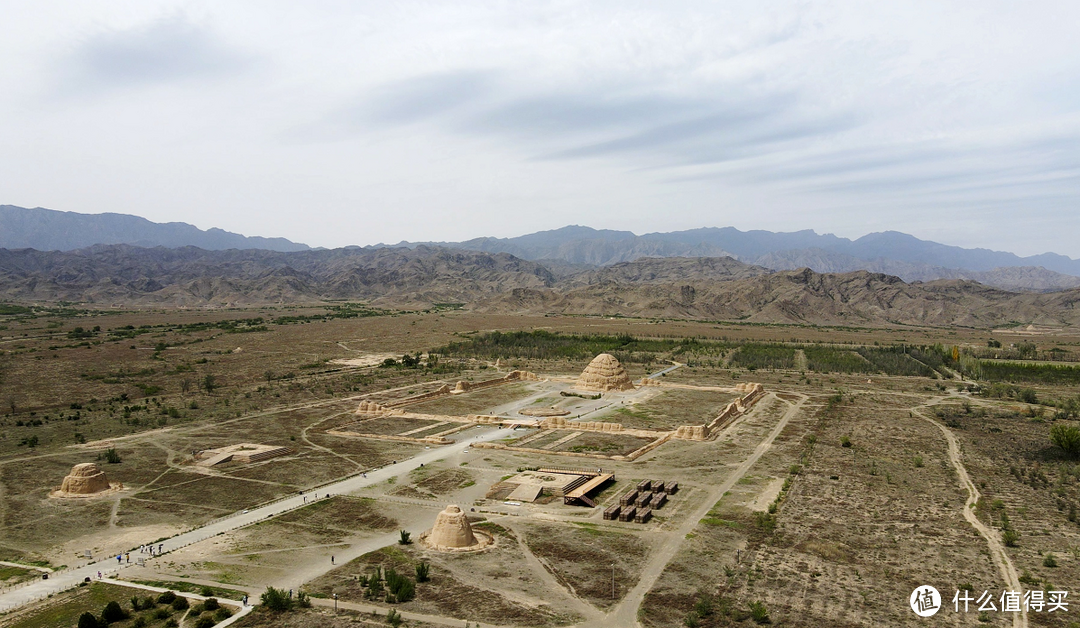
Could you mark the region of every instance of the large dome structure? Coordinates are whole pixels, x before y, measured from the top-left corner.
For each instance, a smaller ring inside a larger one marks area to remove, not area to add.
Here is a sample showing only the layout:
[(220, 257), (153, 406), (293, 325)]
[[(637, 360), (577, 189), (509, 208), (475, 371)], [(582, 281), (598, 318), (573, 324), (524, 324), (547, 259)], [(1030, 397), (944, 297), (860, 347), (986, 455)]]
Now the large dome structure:
[(577, 380), (574, 387), (581, 390), (600, 392), (633, 390), (634, 387), (625, 369), (613, 355), (603, 353), (596, 356), (583, 371)]

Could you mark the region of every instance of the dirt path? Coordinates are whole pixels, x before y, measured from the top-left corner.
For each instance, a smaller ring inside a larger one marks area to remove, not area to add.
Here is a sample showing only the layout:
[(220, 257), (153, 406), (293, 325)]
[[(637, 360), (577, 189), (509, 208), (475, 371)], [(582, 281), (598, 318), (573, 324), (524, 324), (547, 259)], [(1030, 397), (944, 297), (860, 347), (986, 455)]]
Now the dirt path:
[(121, 502), (121, 495), (117, 494), (115, 498), (112, 499), (112, 504), (108, 526), (111, 529), (116, 527), (118, 517), (118, 513)]
[(526, 562), (546, 586), (548, 590), (561, 598), (555, 606), (562, 606), (579, 614), (585, 618), (584, 625), (593, 625), (598, 621), (602, 620), (603, 614), (597, 608), (586, 602), (564, 586), (551, 572), (543, 561), (533, 554), (524, 541), (523, 531), (513, 525), (508, 518), (500, 518), (499, 523), (511, 529), (517, 538), (517, 543)]
[[(702, 504), (696, 511), (689, 514), (678, 528), (665, 533), (666, 537), (662, 543), (650, 556), (642, 571), (637, 584), (617, 606), (600, 622), (587, 624), (591, 626), (607, 626), (622, 628), (638, 625), (638, 611), (645, 596), (652, 588), (685, 540), (687, 534), (691, 532), (723, 496), (727, 492), (732, 489), (735, 485), (770, 448), (773, 442), (802, 407), (809, 397), (802, 395), (798, 403), (792, 404), (769, 392), (767, 399), (773, 403), (780, 402), (790, 406), (767, 436), (757, 446), (754, 450), (729, 476), (725, 481), (711, 490), (705, 497)], [(742, 418), (748, 417), (771, 404), (758, 403), (753, 410)], [(734, 422), (728, 429), (734, 427)]]
[(306, 444), (314, 449), (321, 451), (341, 459), (353, 466), (358, 470), (362, 470), (364, 466), (352, 459), (329, 448), (315, 444), (308, 437), (308, 431), (314, 427), (325, 422), (343, 415), (348, 414), (348, 412), (340, 412), (325, 418), (305, 427), (301, 433), (301, 438)]
[[(930, 423), (942, 432), (948, 443), (948, 456), (959, 477), (962, 487), (969, 493), (963, 509), (963, 516), (978, 532), (988, 544), (991, 556), (1000, 573), (1010, 590), (1019, 592), (1023, 590), (1016, 571), (997, 532), (992, 530), (980, 521), (974, 512), (973, 507), (981, 496), (962, 463), (959, 445), (955, 435), (944, 425), (924, 414), (922, 410), (938, 403), (946, 398), (940, 397), (912, 409), (914, 415)], [(1021, 612), (1013, 614), (1013, 628), (1028, 628), (1027, 610), (1021, 604)]]
[(794, 369), (801, 371), (806, 371), (808, 367), (808, 362), (807, 357), (804, 350), (800, 349), (795, 351)]

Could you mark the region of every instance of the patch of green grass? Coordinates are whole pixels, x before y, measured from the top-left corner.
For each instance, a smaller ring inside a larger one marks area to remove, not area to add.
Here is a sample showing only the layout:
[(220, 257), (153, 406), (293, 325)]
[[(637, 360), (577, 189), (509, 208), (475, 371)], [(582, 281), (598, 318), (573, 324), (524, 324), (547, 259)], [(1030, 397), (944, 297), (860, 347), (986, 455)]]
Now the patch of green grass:
[(13, 567), (0, 565), (0, 581), (5, 581), (11, 579), (17, 578), (21, 580), (24, 579), (31, 574), (31, 570), (17, 567)]
[(710, 515), (702, 519), (700, 523), (713, 526), (722, 526), (736, 529), (740, 529), (744, 527), (741, 523), (734, 521), (727, 520), (717, 517), (716, 517)]
[(86, 611), (98, 616), (109, 601), (118, 601), (126, 608), (130, 607), (126, 601), (132, 596), (132, 590), (125, 587), (96, 582), (61, 595), (62, 601), (47, 607), (16, 622), (6, 625), (10, 628), (71, 628), (77, 624), (79, 616)]
[(232, 565), (230, 565), (210, 561), (202, 563), (202, 567), (207, 570), (215, 572), (212, 580), (226, 584), (238, 584), (240, 579), (239, 576), (234, 570)]

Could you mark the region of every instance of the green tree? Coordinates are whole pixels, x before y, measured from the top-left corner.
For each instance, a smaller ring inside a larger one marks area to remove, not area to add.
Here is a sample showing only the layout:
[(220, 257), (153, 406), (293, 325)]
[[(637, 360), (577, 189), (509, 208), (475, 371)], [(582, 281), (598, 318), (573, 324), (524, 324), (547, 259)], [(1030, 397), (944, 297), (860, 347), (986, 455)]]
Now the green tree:
[(93, 614), (89, 612), (84, 612), (79, 618), (77, 626), (79, 628), (99, 628), (99, 623), (97, 617)]
[(405, 530), (400, 530), (398, 543), (402, 545), (407, 545), (412, 543), (411, 537), (411, 533)]
[(211, 394), (218, 386), (216, 377), (212, 374), (207, 374), (202, 378), (201, 384), (203, 388), (207, 394)]
[(279, 589), (269, 586), (261, 596), (262, 605), (269, 610), (275, 612), (281, 612), (288, 611), (292, 605), (287, 593), (284, 589)]
[(109, 624), (121, 621), (127, 618), (128, 614), (123, 610), (118, 602), (114, 601), (110, 601), (103, 609), (101, 617), (106, 624)]
[(1080, 427), (1073, 425), (1058, 424), (1053, 426), (1050, 431), (1050, 438), (1052, 442), (1063, 450), (1069, 457), (1077, 457), (1080, 453)]

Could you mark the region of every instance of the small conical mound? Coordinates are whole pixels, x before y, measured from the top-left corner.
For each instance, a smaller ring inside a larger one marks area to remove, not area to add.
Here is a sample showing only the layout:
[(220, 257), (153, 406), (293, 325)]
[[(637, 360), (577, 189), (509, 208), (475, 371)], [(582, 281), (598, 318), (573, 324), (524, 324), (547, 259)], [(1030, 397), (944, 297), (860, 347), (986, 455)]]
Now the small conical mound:
[(96, 463), (83, 463), (74, 465), (70, 474), (64, 478), (61, 491), (67, 493), (79, 495), (96, 493), (110, 489), (110, 485), (105, 474)]
[(575, 383), (575, 388), (582, 390), (604, 392), (615, 390), (633, 390), (634, 386), (625, 370), (616, 358), (609, 354), (604, 353), (596, 356), (584, 370)]
[(456, 505), (449, 505), (438, 514), (435, 524), (427, 540), (432, 546), (447, 548), (466, 548), (477, 544), (477, 540), (474, 535), (465, 513)]

